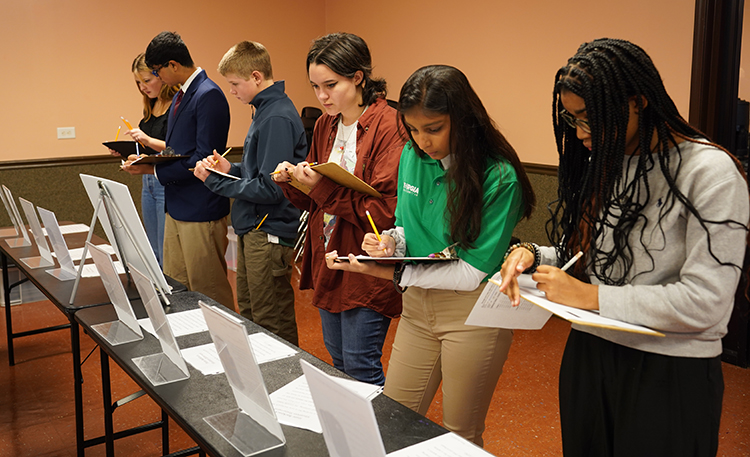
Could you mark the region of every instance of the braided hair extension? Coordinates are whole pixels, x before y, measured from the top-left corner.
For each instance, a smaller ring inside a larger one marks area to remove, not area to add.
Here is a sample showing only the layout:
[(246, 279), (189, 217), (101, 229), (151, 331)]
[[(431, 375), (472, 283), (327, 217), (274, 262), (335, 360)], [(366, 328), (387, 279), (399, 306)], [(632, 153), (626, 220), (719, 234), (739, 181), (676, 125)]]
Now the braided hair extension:
[[(482, 209), (483, 189), (488, 163), (498, 162), (501, 157), (509, 162), (514, 169), (523, 194), (523, 217), (529, 218), (535, 204), (535, 196), (530, 182), (516, 152), (494, 123), (464, 74), (456, 68), (444, 65), (432, 65), (418, 69), (407, 80), (401, 88), (398, 108), (401, 120), (401, 126), (405, 126), (404, 114), (413, 109), (420, 109), (425, 113), (448, 114), (451, 120), (450, 145), (452, 164), (446, 173), (446, 179), (448, 196), (446, 216), (449, 222), (451, 237), (465, 249), (472, 247), (480, 233), (482, 221)], [(407, 140), (411, 141), (416, 152), (421, 158), (424, 154), (411, 136), (411, 132), (406, 128)]]
[[(739, 266), (722, 261), (712, 250), (708, 224), (734, 224), (747, 228), (746, 223), (732, 220), (714, 221), (704, 219), (675, 183), (681, 167), (682, 154), (676, 138), (697, 143), (710, 144), (725, 151), (733, 160), (744, 177), (744, 171), (738, 161), (720, 146), (698, 139), (707, 137), (686, 122), (667, 93), (657, 69), (643, 49), (627, 41), (605, 38), (582, 44), (575, 55), (556, 73), (553, 97), (553, 123), (559, 157), (558, 177), (559, 181), (558, 199), (550, 204), (551, 218), (547, 225), (547, 233), (561, 260), (569, 259), (579, 251), (583, 251), (585, 261), (576, 263), (573, 274), (580, 279), (586, 280), (586, 271), (591, 271), (603, 284), (622, 285), (627, 282), (633, 265), (633, 249), (628, 238), (636, 224), (645, 226), (651, 223), (641, 212), (651, 197), (647, 173), (658, 167), (669, 185), (669, 192), (656, 224), (662, 231), (661, 220), (678, 202), (697, 218), (706, 234), (710, 255), (721, 265)], [(563, 92), (575, 94), (584, 100), (592, 142), (590, 152), (561, 117)], [(638, 119), (638, 147), (632, 155), (625, 155), (630, 102), (635, 102)], [(674, 172), (670, 170), (670, 149), (676, 146), (677, 151)], [(603, 246), (604, 231), (612, 232), (612, 247)], [(623, 170), (635, 164), (634, 176), (623, 176)], [(640, 244), (653, 263), (653, 258), (641, 238)], [(656, 147), (652, 148), (653, 134), (657, 137)]]

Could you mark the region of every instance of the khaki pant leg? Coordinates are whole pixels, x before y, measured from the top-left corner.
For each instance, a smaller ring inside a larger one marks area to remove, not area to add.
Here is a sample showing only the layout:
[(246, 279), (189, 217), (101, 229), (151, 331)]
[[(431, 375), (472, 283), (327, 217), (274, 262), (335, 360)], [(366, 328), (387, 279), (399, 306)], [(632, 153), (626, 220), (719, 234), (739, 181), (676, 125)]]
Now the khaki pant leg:
[(165, 216), (165, 226), (163, 250), (164, 256), (163, 265), (164, 274), (170, 277), (184, 285), (191, 291), (184, 259), (182, 254), (183, 250), (181, 243), (180, 236), (176, 221), (167, 213)]
[[(298, 337), (294, 305), (294, 291), (291, 283), (293, 248), (269, 242), (267, 233), (260, 231), (252, 231), (242, 235), (240, 242), (242, 253), (242, 270), (238, 270), (238, 303), (244, 316), (293, 344), (298, 346)], [(242, 295), (240, 295), (240, 285), (242, 281)]]
[(433, 299), (437, 318), (435, 328), (442, 341), (443, 401), (443, 423), (444, 427), (482, 447), (486, 415), (511, 345), (513, 334), (513, 330), (486, 327), (468, 326), (463, 324), (484, 288), (486, 282), (476, 290), (469, 292), (445, 291), (435, 291)]
[(230, 309), (235, 310), (232, 289), (227, 277), (227, 267), (225, 257), (226, 249), (228, 245), (227, 232), (227, 217), (216, 221), (202, 222), (194, 222), (174, 221), (178, 234), (184, 266), (187, 276), (187, 286), (191, 290), (200, 292)]

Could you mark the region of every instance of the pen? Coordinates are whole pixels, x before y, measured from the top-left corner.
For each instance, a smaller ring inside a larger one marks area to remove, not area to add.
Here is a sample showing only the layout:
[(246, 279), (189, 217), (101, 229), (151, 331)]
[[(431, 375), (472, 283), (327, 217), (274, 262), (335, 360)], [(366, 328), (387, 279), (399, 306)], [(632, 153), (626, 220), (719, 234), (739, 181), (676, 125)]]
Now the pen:
[(269, 214), (266, 214), (261, 221), (256, 227), (255, 230), (259, 230), (260, 227), (266, 219), (268, 215)]
[[(368, 209), (367, 211), (366, 209), (366, 214), (373, 229), (378, 241), (382, 243), (382, 239), (371, 216)], [(387, 252), (386, 248), (383, 248), (383, 252), (387, 254)]]
[(120, 130), (121, 132), (121, 126), (118, 126), (118, 128), (115, 141), (118, 141)]
[(575, 264), (575, 262), (581, 258), (583, 254), (580, 250), (576, 255), (567, 262), (561, 269), (561, 271), (565, 271), (573, 265)]

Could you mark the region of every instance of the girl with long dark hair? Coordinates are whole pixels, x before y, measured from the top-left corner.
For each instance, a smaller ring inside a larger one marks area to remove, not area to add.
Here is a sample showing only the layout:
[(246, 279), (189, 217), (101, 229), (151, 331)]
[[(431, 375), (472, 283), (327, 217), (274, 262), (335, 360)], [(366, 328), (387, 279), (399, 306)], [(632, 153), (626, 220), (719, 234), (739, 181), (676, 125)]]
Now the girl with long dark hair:
[[(564, 455), (577, 456), (676, 455), (707, 456), (716, 455), (723, 389), (720, 355), (743, 263), (749, 214), (747, 181), (737, 160), (681, 118), (649, 56), (640, 47), (623, 40), (601, 39), (583, 44), (556, 76), (553, 100), (553, 119), (559, 157), (559, 200), (551, 205), (552, 215), (547, 232), (554, 247), (519, 247), (509, 252), (502, 270), (503, 286), (511, 301), (518, 304), (517, 274), (536, 271), (533, 278), (551, 301), (579, 308), (597, 310), (603, 316), (650, 327), (667, 335), (663, 337), (573, 325), (561, 364), (559, 394)], [(584, 256), (566, 273), (557, 268), (580, 251)]]
[(443, 423), (446, 428), (481, 446), (486, 414), (512, 340), (512, 330), (465, 325), (466, 318), (485, 286), (488, 278), (499, 270), (513, 230), (519, 220), (530, 215), (535, 201), (530, 183), (515, 151), (495, 125), (464, 74), (455, 67), (436, 65), (421, 68), (411, 75), (402, 88), (398, 108), (408, 141), (401, 155), (395, 229), (384, 231), (381, 243), (373, 232), (365, 236), (362, 245), (369, 255), (386, 259), (390, 256), (429, 256), (451, 245), (458, 260), (417, 264), (386, 264), (358, 261), (350, 254), (348, 263), (334, 263), (337, 251), (327, 253), (328, 268), (346, 269), (393, 280), (394, 286), (403, 292), (403, 311), (393, 346), (384, 393), (421, 414), (426, 413), (441, 381), (443, 394)]

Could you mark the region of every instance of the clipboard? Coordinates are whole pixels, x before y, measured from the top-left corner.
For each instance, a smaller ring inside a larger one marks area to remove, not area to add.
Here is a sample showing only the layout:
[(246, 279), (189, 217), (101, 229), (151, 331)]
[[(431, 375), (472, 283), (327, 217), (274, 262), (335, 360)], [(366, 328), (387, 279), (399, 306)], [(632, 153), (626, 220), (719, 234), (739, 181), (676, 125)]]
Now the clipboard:
[[(338, 184), (353, 190), (361, 192), (371, 196), (382, 198), (382, 194), (353, 174), (349, 172), (338, 164), (334, 162), (327, 162), (309, 167), (322, 175), (327, 177)], [(296, 180), (291, 174), (291, 179), (289, 184), (307, 194), (310, 192), (310, 188)]]
[(563, 319), (579, 325), (602, 328), (661, 337), (666, 336), (662, 333), (644, 326), (629, 323), (601, 316), (597, 313), (590, 311), (567, 306), (553, 302), (547, 299), (545, 294), (537, 289), (530, 275), (522, 275), (518, 277), (521, 299), (545, 309)]
[(172, 161), (185, 158), (189, 156), (179, 155), (146, 155), (144, 154), (132, 162), (131, 161), (130, 165), (141, 164), (155, 164)]
[(140, 145), (136, 148), (136, 141), (111, 141), (109, 142), (103, 142), (102, 144), (107, 147), (118, 152), (123, 159), (127, 159), (130, 155), (134, 155), (146, 152), (157, 153), (149, 148), (141, 147)]
[[(420, 262), (424, 261), (429, 262), (437, 262), (458, 260), (458, 258), (438, 257), (416, 256), (387, 257), (374, 257), (363, 255), (354, 256), (357, 261), (391, 261), (395, 262), (410, 261)], [(349, 260), (348, 256), (340, 256), (336, 258), (336, 262), (348, 262)]]
[(233, 180), (240, 180), (241, 178), (236, 176), (225, 173), (220, 171), (213, 168), (206, 168), (208, 171), (224, 177), (229, 178)]

